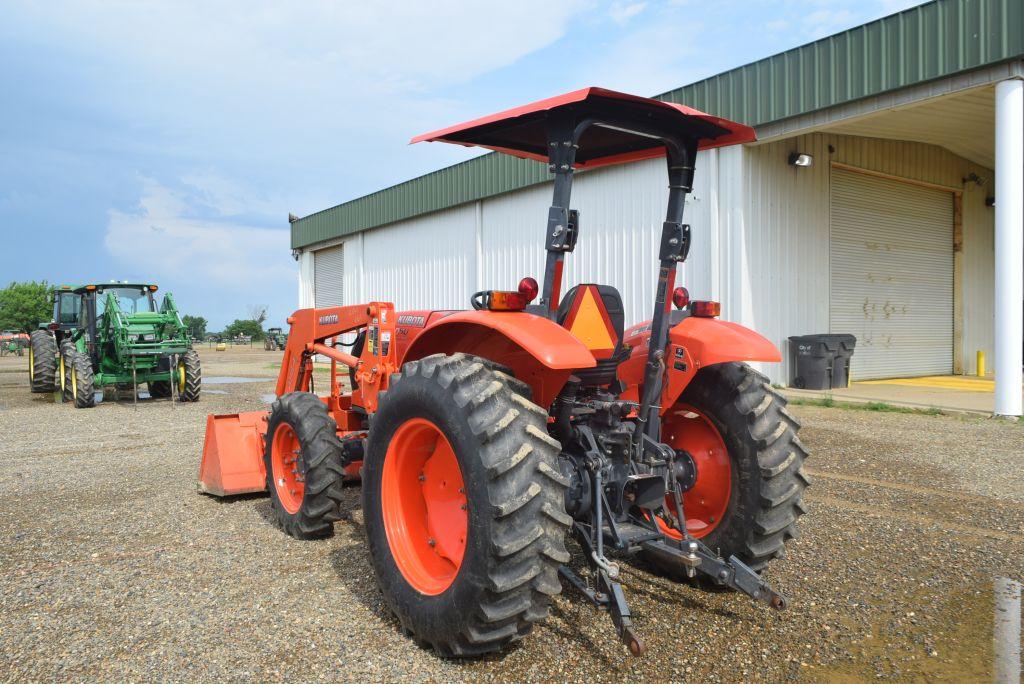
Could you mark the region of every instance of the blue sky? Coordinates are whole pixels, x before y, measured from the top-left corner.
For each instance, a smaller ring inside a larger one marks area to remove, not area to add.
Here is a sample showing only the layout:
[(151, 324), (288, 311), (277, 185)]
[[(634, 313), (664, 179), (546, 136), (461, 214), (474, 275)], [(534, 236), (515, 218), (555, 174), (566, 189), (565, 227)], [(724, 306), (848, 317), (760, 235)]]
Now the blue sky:
[(287, 213), (305, 215), (466, 158), (470, 150), (442, 145), (406, 145), (412, 135), (590, 84), (650, 96), (917, 4), (911, 0), (786, 0), (627, 2), (526, 0), (498, 4), (456, 1), (323, 2), (74, 0), (0, 2), (0, 281), (46, 279), (56, 284), (115, 279), (151, 279), (173, 293), (184, 312), (207, 316), (215, 330), (245, 313), (250, 304), (268, 304), (272, 323), (280, 323), (297, 305), (296, 265), (289, 251)]

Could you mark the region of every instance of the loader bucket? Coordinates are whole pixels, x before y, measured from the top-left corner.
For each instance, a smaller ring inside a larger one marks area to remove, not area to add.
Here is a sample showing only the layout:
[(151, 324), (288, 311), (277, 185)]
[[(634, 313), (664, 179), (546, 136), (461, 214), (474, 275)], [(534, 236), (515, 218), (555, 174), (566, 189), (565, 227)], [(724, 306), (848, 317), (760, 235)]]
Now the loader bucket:
[(269, 413), (264, 410), (237, 414), (209, 415), (199, 476), (199, 491), (217, 496), (223, 496), (266, 491), (266, 477), (264, 463), (264, 439)]

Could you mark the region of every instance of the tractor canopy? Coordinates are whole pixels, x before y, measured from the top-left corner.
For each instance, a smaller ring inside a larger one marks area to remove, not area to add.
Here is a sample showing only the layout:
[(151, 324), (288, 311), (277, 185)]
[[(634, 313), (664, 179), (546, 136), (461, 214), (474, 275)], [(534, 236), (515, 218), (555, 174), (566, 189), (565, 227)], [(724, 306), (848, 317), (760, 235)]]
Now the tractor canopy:
[(756, 135), (751, 127), (705, 113), (684, 105), (631, 95), (595, 87), (589, 87), (414, 137), (410, 143), (439, 141), (488, 148), (522, 158), (548, 162), (548, 118), (564, 113), (571, 114), (576, 121), (594, 120), (580, 137), (575, 159), (576, 168), (589, 168), (664, 156), (665, 147), (660, 134), (677, 136), (681, 134), (698, 139), (698, 150), (756, 141)]

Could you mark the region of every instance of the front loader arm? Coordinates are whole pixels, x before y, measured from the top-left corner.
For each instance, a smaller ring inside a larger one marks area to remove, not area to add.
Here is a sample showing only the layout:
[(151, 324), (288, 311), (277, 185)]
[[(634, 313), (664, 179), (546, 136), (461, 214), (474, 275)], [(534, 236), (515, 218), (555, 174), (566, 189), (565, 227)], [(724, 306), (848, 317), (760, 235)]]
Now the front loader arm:
[(189, 331), (182, 320), (174, 299), (172, 293), (169, 292), (164, 295), (160, 308), (160, 312), (169, 318), (169, 325), (175, 329), (175, 337), (179, 337), (185, 339), (189, 339), (190, 335)]
[[(336, 383), (336, 366), (338, 362), (355, 369), (359, 388), (353, 391), (353, 403), (369, 412), (376, 410), (378, 393), (386, 389), (391, 373), (397, 369), (394, 347), (395, 321), (394, 306), (390, 303), (373, 302), (365, 304), (317, 309), (300, 309), (287, 319), (291, 327), (284, 353), (276, 390), (278, 396), (294, 391), (308, 391), (313, 370), (313, 355), (320, 354), (331, 359), (332, 397), (338, 394)], [(345, 333), (366, 328), (366, 341), (360, 358), (343, 352), (327, 342)]]

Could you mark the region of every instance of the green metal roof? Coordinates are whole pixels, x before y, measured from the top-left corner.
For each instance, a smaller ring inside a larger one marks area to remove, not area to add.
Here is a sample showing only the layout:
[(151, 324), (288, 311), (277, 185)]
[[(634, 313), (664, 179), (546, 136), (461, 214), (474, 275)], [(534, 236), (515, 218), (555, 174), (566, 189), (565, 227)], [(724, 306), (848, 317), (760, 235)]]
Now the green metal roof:
[[(936, 0), (667, 92), (658, 98), (682, 103), (712, 114), (757, 126), (1024, 56), (1024, 0)], [(546, 165), (492, 152), (299, 219), (292, 224), (292, 247), (297, 248), (547, 181)]]

